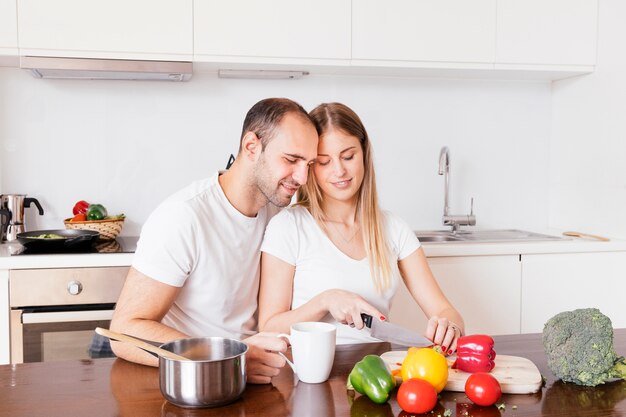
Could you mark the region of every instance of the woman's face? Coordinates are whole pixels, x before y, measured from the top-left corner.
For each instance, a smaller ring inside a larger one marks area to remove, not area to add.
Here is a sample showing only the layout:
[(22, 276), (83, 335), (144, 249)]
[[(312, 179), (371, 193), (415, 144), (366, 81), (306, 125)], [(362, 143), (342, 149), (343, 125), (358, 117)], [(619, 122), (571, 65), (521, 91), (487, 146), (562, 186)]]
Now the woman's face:
[(364, 168), (363, 153), (359, 139), (340, 130), (333, 129), (320, 136), (317, 159), (313, 167), (313, 173), (325, 199), (332, 199), (342, 201), (348, 201), (356, 198), (364, 177)]

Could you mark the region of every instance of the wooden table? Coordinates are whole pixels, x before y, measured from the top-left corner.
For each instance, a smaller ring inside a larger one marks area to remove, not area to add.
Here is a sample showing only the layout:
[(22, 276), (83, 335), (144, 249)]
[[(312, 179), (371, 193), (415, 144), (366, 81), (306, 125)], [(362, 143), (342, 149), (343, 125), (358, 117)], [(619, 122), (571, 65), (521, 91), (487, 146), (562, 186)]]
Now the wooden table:
[[(167, 403), (160, 393), (158, 370), (117, 359), (105, 359), (41, 363), (0, 366), (0, 416), (48, 416), (87, 416), (91, 417), (106, 416), (134, 417), (151, 416), (279, 416), (314, 417), (365, 416), (397, 417), (407, 415), (399, 409), (394, 396), (385, 405), (376, 405), (363, 396), (350, 397), (345, 390), (346, 379), (355, 362), (370, 353), (381, 354), (391, 348), (387, 343), (338, 346), (333, 370), (329, 381), (321, 384), (296, 383), (289, 367), (285, 367), (271, 385), (249, 385), (240, 400), (227, 406), (211, 409), (183, 409)], [(594, 388), (587, 388), (556, 381), (547, 367), (540, 334), (495, 336), (497, 353), (527, 357), (533, 361), (547, 380), (546, 386), (538, 393), (530, 395), (503, 395), (502, 400), (506, 406), (505, 410), (499, 410), (495, 407), (474, 407), (463, 393), (443, 392), (432, 416), (442, 415), (446, 409), (451, 410), (453, 416), (501, 416), (505, 417), (540, 416), (626, 416), (626, 381), (620, 381)], [(614, 332), (617, 354), (626, 354), (626, 328)]]

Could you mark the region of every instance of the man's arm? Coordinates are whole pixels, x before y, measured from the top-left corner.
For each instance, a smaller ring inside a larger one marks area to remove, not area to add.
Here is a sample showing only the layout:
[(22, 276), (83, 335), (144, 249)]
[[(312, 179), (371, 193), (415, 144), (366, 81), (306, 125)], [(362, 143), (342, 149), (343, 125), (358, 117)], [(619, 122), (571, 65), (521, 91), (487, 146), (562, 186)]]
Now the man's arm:
[[(172, 305), (181, 289), (162, 283), (151, 278), (131, 267), (116, 306), (110, 328), (114, 331), (145, 339), (164, 343), (172, 340), (190, 337), (160, 322)], [(150, 354), (128, 344), (117, 342), (111, 342), (112, 349), (117, 356), (132, 362), (153, 366), (158, 366), (158, 359)]]
[[(116, 307), (111, 324), (111, 330), (145, 339), (164, 343), (172, 340), (189, 337), (189, 336), (159, 322), (168, 311), (178, 295), (180, 288), (164, 284), (151, 278), (131, 267)], [(247, 363), (247, 377), (249, 383), (270, 383), (272, 377), (276, 376), (285, 364), (285, 360), (275, 352), (287, 352), (287, 343), (273, 333), (260, 333), (243, 340), (250, 348), (246, 355)], [(117, 356), (132, 362), (153, 366), (159, 366), (157, 358), (133, 346), (124, 343), (112, 341), (111, 346)]]

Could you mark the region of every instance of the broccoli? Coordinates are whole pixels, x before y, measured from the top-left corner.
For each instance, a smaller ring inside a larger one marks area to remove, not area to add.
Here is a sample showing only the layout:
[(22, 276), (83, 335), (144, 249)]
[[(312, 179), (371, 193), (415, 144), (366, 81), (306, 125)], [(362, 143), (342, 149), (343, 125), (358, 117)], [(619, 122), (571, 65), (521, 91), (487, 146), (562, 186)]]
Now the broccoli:
[(614, 379), (626, 379), (626, 363), (623, 357), (618, 357), (614, 351), (613, 342), (613, 330), (611, 320), (594, 307), (559, 313), (546, 322), (543, 332), (543, 344), (549, 367), (556, 377), (564, 381), (586, 386), (595, 386)]

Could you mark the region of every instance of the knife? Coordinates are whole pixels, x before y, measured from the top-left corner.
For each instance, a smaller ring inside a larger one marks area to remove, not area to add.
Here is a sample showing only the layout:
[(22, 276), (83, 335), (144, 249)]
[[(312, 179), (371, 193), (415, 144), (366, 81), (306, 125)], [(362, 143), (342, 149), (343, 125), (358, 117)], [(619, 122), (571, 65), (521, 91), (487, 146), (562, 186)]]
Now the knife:
[(372, 316), (364, 313), (360, 314), (366, 327), (371, 328), (371, 336), (385, 341), (403, 346), (416, 347), (428, 347), (433, 345), (434, 343), (421, 334), (414, 332), (397, 325), (384, 321), (374, 320)]

